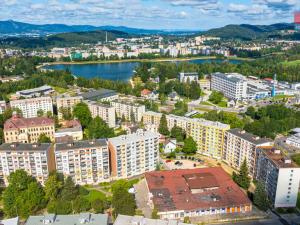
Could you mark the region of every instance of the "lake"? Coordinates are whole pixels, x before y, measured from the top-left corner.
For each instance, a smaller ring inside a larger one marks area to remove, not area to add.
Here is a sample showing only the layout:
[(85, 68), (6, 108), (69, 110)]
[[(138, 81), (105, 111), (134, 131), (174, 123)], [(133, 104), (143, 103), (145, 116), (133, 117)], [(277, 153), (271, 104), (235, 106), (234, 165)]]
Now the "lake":
[[(69, 70), (73, 75), (86, 78), (90, 78), (99, 77), (103, 79), (127, 81), (132, 77), (134, 68), (138, 66), (139, 62), (121, 62), (119, 63), (110, 63), (88, 64), (65, 64), (49, 65), (44, 67), (45, 69), (62, 70)], [(212, 62), (222, 62), (225, 60), (217, 59), (193, 59), (185, 62), (200, 64)], [(232, 63), (236, 64), (241, 62), (238, 60), (228, 60)], [(183, 61), (171, 61), (175, 63), (179, 63)]]

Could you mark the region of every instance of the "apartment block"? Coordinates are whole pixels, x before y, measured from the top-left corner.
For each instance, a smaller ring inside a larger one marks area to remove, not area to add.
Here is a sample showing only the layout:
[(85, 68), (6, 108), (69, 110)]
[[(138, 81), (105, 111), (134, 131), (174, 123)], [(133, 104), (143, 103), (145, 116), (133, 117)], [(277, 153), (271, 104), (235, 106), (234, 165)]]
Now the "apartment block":
[(235, 129), (231, 129), (226, 132), (225, 138), (224, 149), (223, 153), (222, 158), (227, 164), (236, 169), (239, 169), (242, 164), (244, 160), (246, 160), (250, 176), (254, 176), (256, 168), (256, 152), (258, 147), (267, 146), (273, 146), (273, 140), (265, 138), (261, 138), (252, 134), (246, 132), (246, 131), (237, 128)]
[(46, 134), (53, 142), (54, 140), (55, 124), (54, 120), (46, 117), (24, 118), (16, 114), (14, 114), (11, 118), (5, 121), (3, 130), (4, 136), (4, 141), (7, 143), (17, 142), (28, 143), (34, 143), (38, 142), (38, 140), (41, 134)]
[(114, 128), (116, 125), (116, 114), (115, 107), (108, 105), (99, 103), (95, 101), (86, 100), (84, 101), (88, 106), (90, 111), (93, 118), (97, 117), (98, 116), (104, 120), (108, 125), (110, 128)]
[(160, 121), (162, 114), (162, 113), (155, 112), (151, 111), (147, 111), (143, 113), (143, 118), (142, 116), (143, 124), (148, 125), (146, 124), (151, 124), (156, 126), (159, 127)]
[(7, 107), (6, 102), (4, 101), (0, 101), (0, 114), (3, 114)]
[(180, 73), (179, 74), (179, 79), (181, 83), (184, 83), (189, 82), (189, 83), (193, 81), (198, 82), (198, 76), (199, 76), (197, 72), (193, 72), (185, 73), (187, 72), (182, 72)]
[(139, 130), (135, 133), (127, 135), (123, 135), (116, 137), (108, 139), (110, 153), (111, 163), (111, 171), (112, 177), (119, 179), (120, 178), (127, 178), (142, 174), (146, 172), (155, 170), (156, 166), (159, 161), (159, 134), (147, 131)]
[(187, 132), (187, 135), (192, 137), (197, 144), (198, 152), (204, 155), (210, 156), (214, 158), (221, 159), (222, 156), (225, 139), (225, 132), (230, 129), (230, 125), (225, 124), (218, 122), (210, 121), (202, 119), (198, 119), (194, 118), (196, 119), (189, 119), (189, 126), (190, 126)]
[(73, 107), (77, 104), (81, 102), (82, 102), (83, 98), (82, 96), (69, 96), (61, 95), (63, 96), (59, 96), (56, 98), (56, 102), (58, 113), (58, 118), (61, 119), (62, 119), (63, 116), (60, 109), (65, 108), (67, 108), (71, 110), (71, 112), (73, 111)]
[(116, 100), (115, 100), (110, 102), (111, 106), (115, 107), (116, 113), (118, 117), (122, 117), (124, 116), (126, 120), (131, 121), (131, 116), (133, 113), (136, 122), (140, 122), (142, 119), (142, 117), (145, 112), (145, 105), (142, 105), (135, 103)]
[(211, 76), (211, 90), (213, 90), (218, 91), (223, 93), (225, 97), (235, 100), (239, 100), (247, 98), (247, 80), (243, 75), (235, 73), (226, 74), (222, 73), (213, 73)]
[(53, 113), (53, 103), (51, 97), (37, 97), (39, 98), (34, 98), (22, 99), (10, 101), (10, 104), (11, 108), (17, 108), (21, 110), (22, 112), (23, 117), (28, 118), (38, 117), (37, 111), (41, 110), (46, 114), (47, 112), (51, 112), (52, 115)]
[(275, 208), (280, 207), (295, 207), (296, 205), (299, 187), (300, 175), (300, 169), (291, 159), (286, 156), (279, 150), (272, 148), (258, 148), (257, 153), (257, 158), (256, 179), (264, 184), (267, 193), (269, 198), (272, 202)]
[(49, 172), (55, 169), (55, 165), (54, 161), (53, 150), (50, 143), (35, 144), (23, 143), (5, 143), (0, 146), (0, 184), (8, 186), (8, 178), (11, 173), (17, 170), (22, 169), (26, 171), (30, 175), (34, 177), (43, 185), (47, 179)]
[(187, 132), (189, 130), (190, 124), (191, 119), (186, 117), (179, 116), (171, 114), (166, 116), (168, 128), (170, 130), (175, 126), (182, 128), (183, 130)]
[(90, 184), (94, 185), (104, 181), (108, 181), (110, 176), (109, 152), (106, 140), (101, 139), (94, 140), (80, 141), (68, 143), (60, 143), (56, 144), (55, 148), (55, 152), (56, 170), (66, 176), (71, 176), (76, 184), (83, 185)]

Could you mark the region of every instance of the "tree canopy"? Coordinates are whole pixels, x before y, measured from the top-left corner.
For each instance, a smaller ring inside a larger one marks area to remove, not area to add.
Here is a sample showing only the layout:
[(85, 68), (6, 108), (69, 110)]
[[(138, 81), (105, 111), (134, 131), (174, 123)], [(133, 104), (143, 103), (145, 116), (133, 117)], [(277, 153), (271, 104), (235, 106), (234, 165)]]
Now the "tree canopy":
[(182, 152), (184, 152), (186, 154), (195, 154), (197, 151), (197, 144), (193, 139), (192, 137), (189, 137), (185, 139), (183, 149), (182, 147)]
[(167, 122), (166, 116), (167, 115), (163, 114), (160, 120), (160, 124), (158, 129), (159, 133), (166, 136), (170, 134), (169, 133)]
[(73, 114), (75, 118), (77, 118), (80, 122), (83, 128), (89, 127), (88, 126), (92, 120), (91, 112), (90, 111), (87, 104), (82, 102), (80, 103), (76, 104), (73, 110)]

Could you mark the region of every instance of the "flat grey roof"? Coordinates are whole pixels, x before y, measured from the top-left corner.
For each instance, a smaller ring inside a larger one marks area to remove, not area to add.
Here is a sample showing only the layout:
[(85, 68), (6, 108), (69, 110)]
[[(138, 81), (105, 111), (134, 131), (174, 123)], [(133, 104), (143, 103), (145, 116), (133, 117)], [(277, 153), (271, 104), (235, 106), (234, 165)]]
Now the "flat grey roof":
[(82, 97), (87, 100), (99, 100), (103, 98), (111, 97), (112, 96), (117, 95), (117, 92), (113, 90), (105, 89), (98, 89), (96, 90), (91, 90), (82, 94)]
[(19, 218), (17, 217), (13, 218), (12, 218), (4, 220), (0, 220), (0, 224), (3, 225), (19, 225)]
[(55, 149), (55, 151), (67, 150), (76, 149), (86, 148), (95, 147), (107, 146), (107, 143), (105, 139), (98, 139), (94, 140), (91, 140), (77, 141), (69, 143), (57, 143)]
[(0, 151), (46, 151), (50, 148), (51, 144), (52, 143), (2, 143), (4, 144), (0, 145)]
[(234, 128), (227, 131), (227, 132), (244, 139), (256, 145), (262, 144), (264, 143), (273, 142), (273, 140), (271, 139), (265, 138), (261, 138), (257, 136), (250, 133), (244, 131), (238, 128)]
[(52, 87), (47, 85), (44, 85), (36, 88), (23, 90), (22, 91), (18, 91), (17, 93), (25, 95), (30, 94), (37, 92), (42, 92), (52, 90), (54, 89)]
[(108, 215), (106, 214), (100, 214), (84, 213), (80, 213), (82, 214), (68, 215), (58, 215), (50, 214), (43, 216), (30, 216), (26, 222), (25, 225), (42, 225), (46, 224), (61, 225), (75, 225), (80, 224), (95, 225), (108, 225)]

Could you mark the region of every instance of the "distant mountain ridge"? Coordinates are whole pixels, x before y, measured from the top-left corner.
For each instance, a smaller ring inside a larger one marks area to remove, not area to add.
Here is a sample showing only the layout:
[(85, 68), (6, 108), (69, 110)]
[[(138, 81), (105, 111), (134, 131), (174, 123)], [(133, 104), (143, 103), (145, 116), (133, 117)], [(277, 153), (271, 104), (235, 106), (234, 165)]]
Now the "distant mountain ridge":
[[(38, 35), (43, 36), (51, 34), (63, 33), (78, 32), (86, 32), (102, 30), (103, 31), (119, 31), (134, 35), (153, 34), (158, 34), (182, 32), (180, 31), (171, 31), (151, 29), (134, 28), (122, 26), (103, 26), (81, 25), (76, 25), (54, 24), (49, 24), (39, 25), (20, 22), (15, 21), (11, 20), (5, 21), (0, 21), (0, 35), (4, 36), (5, 35), (9, 36), (16, 35)], [(181, 31), (184, 32), (196, 32), (194, 31)]]
[(236, 38), (250, 40), (260, 38), (265, 38), (269, 36), (276, 35), (278, 35), (280, 31), (294, 29), (294, 25), (289, 23), (276, 23), (278, 24), (266, 25), (252, 25), (248, 24), (232, 25), (227, 25), (223, 27), (219, 28), (211, 29), (206, 32), (204, 32), (204, 34), (221, 37), (222, 38), (229, 39)]

